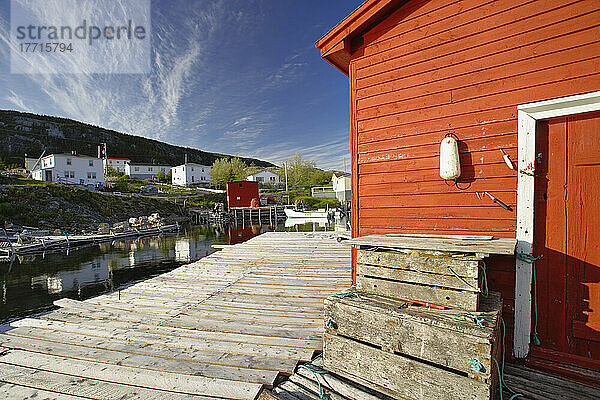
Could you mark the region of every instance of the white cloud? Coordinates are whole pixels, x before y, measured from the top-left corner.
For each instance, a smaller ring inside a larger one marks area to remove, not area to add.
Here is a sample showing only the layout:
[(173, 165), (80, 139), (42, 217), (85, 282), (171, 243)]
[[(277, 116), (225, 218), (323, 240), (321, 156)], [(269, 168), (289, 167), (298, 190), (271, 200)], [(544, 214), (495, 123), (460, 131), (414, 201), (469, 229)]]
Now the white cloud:
[(11, 90), (9, 95), (5, 96), (6, 100), (15, 105), (17, 110), (18, 110), (26, 112), (33, 112), (33, 110), (27, 106), (22, 98), (18, 96), (15, 92)]

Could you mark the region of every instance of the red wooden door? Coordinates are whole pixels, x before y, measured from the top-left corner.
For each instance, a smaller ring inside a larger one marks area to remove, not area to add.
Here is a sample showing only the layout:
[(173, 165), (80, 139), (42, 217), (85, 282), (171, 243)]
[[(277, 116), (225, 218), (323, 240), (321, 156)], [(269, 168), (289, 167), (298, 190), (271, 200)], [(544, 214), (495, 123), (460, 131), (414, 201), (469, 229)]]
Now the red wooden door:
[(540, 346), (532, 346), (530, 363), (546, 367), (576, 376), (585, 376), (600, 383), (600, 375), (591, 371), (600, 372), (600, 111), (538, 122), (536, 140), (536, 168), (534, 250), (535, 254), (543, 254), (543, 258), (537, 262), (538, 328)]

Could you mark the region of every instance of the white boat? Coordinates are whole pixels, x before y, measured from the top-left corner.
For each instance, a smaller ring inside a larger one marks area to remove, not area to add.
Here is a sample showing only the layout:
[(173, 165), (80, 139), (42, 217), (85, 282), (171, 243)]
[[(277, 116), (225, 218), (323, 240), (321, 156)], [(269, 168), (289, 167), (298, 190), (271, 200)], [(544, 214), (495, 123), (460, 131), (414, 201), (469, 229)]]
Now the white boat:
[(288, 228), (294, 227), (298, 225), (303, 225), (311, 223), (316, 226), (326, 228), (328, 223), (331, 221), (327, 218), (287, 218), (285, 221), (285, 227)]
[(288, 208), (284, 209), (285, 213), (288, 218), (324, 218), (326, 219), (330, 217), (332, 211), (329, 211), (322, 209), (315, 211), (299, 211)]

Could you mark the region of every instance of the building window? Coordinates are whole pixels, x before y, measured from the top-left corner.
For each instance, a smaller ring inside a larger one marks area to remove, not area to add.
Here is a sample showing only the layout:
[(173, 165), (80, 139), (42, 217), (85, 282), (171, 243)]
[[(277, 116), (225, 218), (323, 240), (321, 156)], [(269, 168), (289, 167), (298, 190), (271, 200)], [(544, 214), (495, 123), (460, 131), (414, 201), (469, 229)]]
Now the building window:
[(71, 158), (67, 158), (66, 161), (66, 165), (72, 165), (72, 160)]
[(192, 177), (192, 182), (196, 181), (195, 180), (195, 178), (193, 175)]
[(64, 177), (67, 178), (74, 178), (75, 176), (75, 175), (74, 171), (64, 171)]
[(148, 171), (151, 172), (153, 171), (153, 167), (148, 167)]
[(64, 176), (65, 178), (69, 178), (69, 171), (64, 171)]
[(93, 160), (89, 160), (89, 166), (93, 166), (94, 165)]
[(96, 179), (96, 172), (88, 172), (87, 174), (87, 178), (90, 179)]
[(193, 166), (191, 169), (192, 173), (194, 170)]
[(134, 167), (134, 171), (139, 171), (139, 167)]

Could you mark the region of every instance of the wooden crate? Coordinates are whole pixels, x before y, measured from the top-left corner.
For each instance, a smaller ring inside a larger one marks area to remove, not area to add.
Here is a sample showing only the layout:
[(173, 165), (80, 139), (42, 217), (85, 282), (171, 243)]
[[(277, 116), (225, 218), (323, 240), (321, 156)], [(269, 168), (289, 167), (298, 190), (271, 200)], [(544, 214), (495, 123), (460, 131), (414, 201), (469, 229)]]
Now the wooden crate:
[(357, 253), (357, 289), (363, 292), (399, 299), (410, 299), (452, 307), (461, 307), (467, 310), (474, 311), (478, 310), (478, 305), (482, 288), (481, 282), (482, 270), (484, 266), (482, 259), (474, 255), (468, 255), (454, 256), (448, 253), (418, 252), (413, 251), (365, 250), (360, 249)]
[[(495, 399), (498, 388), (497, 373), (492, 356), (499, 360), (500, 348), (498, 337), (500, 330), (501, 302), (499, 294), (490, 294), (482, 303), (482, 312), (473, 313), (485, 320), (484, 327), (479, 327), (468, 317), (458, 316), (460, 310), (437, 310), (372, 295), (350, 296), (346, 297), (332, 296), (325, 301), (324, 367), (328, 370), (394, 397), (423, 400), (478, 399)], [(469, 363), (470, 359), (477, 360), (484, 368), (479, 372), (473, 371)]]

